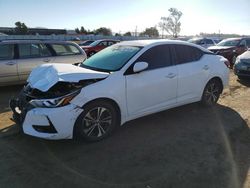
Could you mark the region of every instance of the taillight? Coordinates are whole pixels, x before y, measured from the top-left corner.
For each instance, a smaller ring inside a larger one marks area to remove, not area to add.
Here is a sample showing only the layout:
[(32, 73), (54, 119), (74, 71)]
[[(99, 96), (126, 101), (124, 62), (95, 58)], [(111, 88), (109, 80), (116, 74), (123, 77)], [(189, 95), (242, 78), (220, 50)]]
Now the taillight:
[(224, 64), (229, 68), (231, 67), (230, 63), (227, 59), (225, 62), (224, 60)]

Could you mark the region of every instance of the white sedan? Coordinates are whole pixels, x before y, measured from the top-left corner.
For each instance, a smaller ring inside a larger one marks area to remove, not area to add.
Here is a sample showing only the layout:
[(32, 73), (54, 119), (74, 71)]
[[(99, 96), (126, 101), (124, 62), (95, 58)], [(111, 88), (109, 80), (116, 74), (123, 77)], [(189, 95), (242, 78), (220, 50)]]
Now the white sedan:
[(96, 141), (105, 138), (113, 131), (115, 127), (133, 119), (182, 105), (199, 101), (206, 105), (214, 105), (217, 101), (224, 88), (228, 83), (229, 73), (228, 67), (229, 63), (224, 57), (216, 55), (209, 51), (199, 46), (182, 41), (160, 40), (146, 40), (142, 41), (136, 41), (122, 42), (107, 48), (83, 62), (79, 67), (67, 64), (45, 64), (33, 70), (28, 79), (28, 84), (26, 85), (18, 98), (11, 100), (10, 105), (14, 113), (14, 119), (22, 126), (24, 133), (34, 136), (49, 139), (70, 139), (74, 137), (81, 138), (90, 141)]

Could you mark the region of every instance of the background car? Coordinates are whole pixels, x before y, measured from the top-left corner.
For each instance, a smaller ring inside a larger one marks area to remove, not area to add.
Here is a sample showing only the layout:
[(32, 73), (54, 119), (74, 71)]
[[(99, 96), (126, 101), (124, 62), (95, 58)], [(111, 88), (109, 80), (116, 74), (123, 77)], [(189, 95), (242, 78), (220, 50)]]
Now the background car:
[[(115, 127), (121, 125), (130, 120), (178, 106), (186, 104), (200, 101), (205, 105), (212, 106), (217, 102), (224, 87), (228, 84), (229, 72), (226, 59), (211, 52), (199, 46), (185, 42), (180, 41), (160, 40), (146, 40), (144, 41), (132, 41), (122, 42), (109, 47), (98, 53), (85, 61), (78, 67), (70, 65), (60, 64), (51, 65), (47, 64), (41, 66), (33, 70), (28, 79), (28, 83), (19, 98), (11, 100), (10, 105), (14, 113), (14, 119), (23, 126), (24, 133), (38, 137), (49, 139), (70, 139), (74, 136), (85, 139), (89, 141), (97, 141), (106, 137), (111, 134)], [(32, 94), (32, 98), (24, 97)], [(58, 74), (63, 70), (65, 74)], [(24, 98), (21, 104), (19, 101)], [(33, 106), (28, 109), (27, 106)]]
[(228, 38), (230, 39), (225, 39), (220, 42), (215, 46), (209, 47), (208, 49), (216, 54), (221, 55), (228, 59), (231, 65), (232, 68), (238, 55), (240, 55), (246, 51), (250, 46), (250, 38)]
[(82, 42), (81, 42), (77, 45), (82, 46), (87, 46), (94, 42), (94, 40), (87, 40)]
[(201, 46), (205, 48), (209, 48), (208, 47), (216, 45), (215, 41), (213, 39), (207, 38), (194, 38), (190, 39), (187, 41)]
[(16, 84), (22, 83), (26, 82), (28, 76), (33, 68), (45, 63), (57, 63), (78, 64), (84, 61), (87, 57), (84, 51), (76, 44), (72, 42), (62, 42), (50, 41), (28, 40), (11, 40), (0, 42), (0, 86)]
[(88, 57), (89, 57), (102, 50), (107, 47), (117, 43), (121, 41), (108, 39), (104, 39), (102, 40), (98, 40), (92, 43), (88, 46), (81, 46), (81, 47), (86, 53)]
[(247, 78), (247, 77), (250, 78), (250, 49), (247, 49), (249, 50), (245, 52), (239, 56), (237, 58), (234, 65), (234, 72), (240, 79)]

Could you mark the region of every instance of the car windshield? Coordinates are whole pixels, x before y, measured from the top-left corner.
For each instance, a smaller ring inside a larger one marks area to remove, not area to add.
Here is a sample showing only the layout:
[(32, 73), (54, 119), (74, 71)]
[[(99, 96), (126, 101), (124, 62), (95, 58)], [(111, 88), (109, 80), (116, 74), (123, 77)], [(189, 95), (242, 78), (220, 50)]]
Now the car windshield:
[(187, 41), (195, 44), (201, 44), (202, 40), (203, 39), (191, 39)]
[(90, 44), (88, 45), (93, 47), (99, 44), (101, 42), (99, 41), (95, 41)]
[(223, 40), (216, 45), (219, 46), (237, 46), (239, 44), (240, 40), (241, 39), (228, 39), (230, 40), (226, 39), (228, 40)]
[(118, 45), (114, 46), (111, 46), (99, 52), (85, 61), (80, 65), (82, 67), (91, 69), (99, 71), (110, 72), (119, 70), (122, 66), (126, 64), (128, 60), (132, 58), (141, 48), (140, 47), (132, 46), (125, 46)]

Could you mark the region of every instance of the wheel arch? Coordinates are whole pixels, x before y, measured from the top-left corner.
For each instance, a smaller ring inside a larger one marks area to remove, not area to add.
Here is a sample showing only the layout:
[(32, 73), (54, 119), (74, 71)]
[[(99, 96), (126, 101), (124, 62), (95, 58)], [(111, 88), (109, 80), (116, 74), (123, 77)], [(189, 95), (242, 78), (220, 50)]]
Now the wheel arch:
[[(103, 101), (108, 102), (118, 111), (118, 121), (120, 126), (121, 122), (121, 111), (120, 107), (116, 101), (112, 99), (103, 97), (102, 98), (98, 98), (91, 100), (84, 104), (81, 108), (84, 110), (84, 106), (88, 105), (92, 103), (101, 102)], [(79, 124), (78, 125), (79, 119), (79, 117), (82, 115), (80, 114), (77, 118), (74, 125), (73, 132), (73, 138), (78, 139), (79, 136), (77, 131), (77, 127)]]
[(222, 79), (218, 76), (215, 76), (213, 77), (207, 81), (206, 85), (213, 80), (217, 81), (220, 85), (220, 92), (221, 94), (223, 90), (224, 88), (224, 87)]

